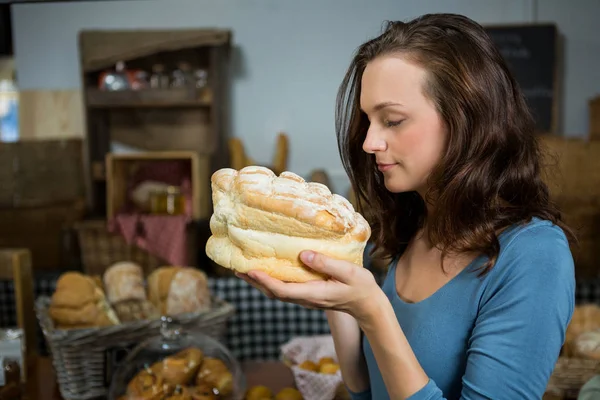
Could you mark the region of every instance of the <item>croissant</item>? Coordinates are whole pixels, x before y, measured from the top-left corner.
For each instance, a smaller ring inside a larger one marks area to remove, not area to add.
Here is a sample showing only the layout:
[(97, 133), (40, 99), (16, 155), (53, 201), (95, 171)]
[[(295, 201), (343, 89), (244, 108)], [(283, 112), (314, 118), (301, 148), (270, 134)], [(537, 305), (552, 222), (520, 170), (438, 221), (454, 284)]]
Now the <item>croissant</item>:
[(245, 273), (251, 270), (260, 270), (277, 279), (292, 282), (303, 282), (327, 277), (306, 268), (299, 259), (300, 251), (313, 250), (341, 260), (346, 260), (361, 266), (364, 249), (371, 233), (368, 223), (344, 197), (332, 193), (325, 185), (314, 182), (307, 182), (301, 177), (291, 172), (283, 172), (278, 176), (266, 167), (250, 166), (237, 171), (227, 168), (219, 170), (211, 176), (213, 211), (210, 221), (211, 236), (206, 245), (206, 254), (216, 263), (226, 268)]

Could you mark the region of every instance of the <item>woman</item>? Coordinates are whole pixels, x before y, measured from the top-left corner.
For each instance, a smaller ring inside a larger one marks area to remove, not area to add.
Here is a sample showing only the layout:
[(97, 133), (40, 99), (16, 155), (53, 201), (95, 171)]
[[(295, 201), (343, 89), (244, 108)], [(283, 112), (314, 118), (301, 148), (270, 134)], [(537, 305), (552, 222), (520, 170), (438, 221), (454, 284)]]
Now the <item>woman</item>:
[(548, 190), (540, 178), (540, 155), (534, 134), (534, 124), (520, 90), (502, 58), (480, 25), (460, 15), (426, 15), (407, 23), (392, 21), (382, 35), (360, 46), (339, 91), (337, 113), (338, 141), (342, 159), (372, 229), (372, 240), (380, 253), (393, 259), (384, 283), (379, 288), (369, 270), (306, 250), (300, 257), (307, 266), (331, 276), (331, 280), (290, 285), (253, 270), (243, 277), (271, 297), (326, 310), (344, 381), (354, 399), (541, 399), (561, 348), (574, 306), (574, 266), (569, 244), (572, 235), (549, 200)]

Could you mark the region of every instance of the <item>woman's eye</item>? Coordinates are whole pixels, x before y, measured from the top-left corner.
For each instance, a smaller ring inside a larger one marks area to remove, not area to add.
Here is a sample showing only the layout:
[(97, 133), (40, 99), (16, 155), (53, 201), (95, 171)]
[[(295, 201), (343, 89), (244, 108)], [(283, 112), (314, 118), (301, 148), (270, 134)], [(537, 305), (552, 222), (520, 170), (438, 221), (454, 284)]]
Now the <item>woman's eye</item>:
[(394, 127), (399, 125), (404, 121), (402, 120), (398, 120), (392, 121), (390, 120), (386, 120), (385, 123), (386, 126), (389, 127)]

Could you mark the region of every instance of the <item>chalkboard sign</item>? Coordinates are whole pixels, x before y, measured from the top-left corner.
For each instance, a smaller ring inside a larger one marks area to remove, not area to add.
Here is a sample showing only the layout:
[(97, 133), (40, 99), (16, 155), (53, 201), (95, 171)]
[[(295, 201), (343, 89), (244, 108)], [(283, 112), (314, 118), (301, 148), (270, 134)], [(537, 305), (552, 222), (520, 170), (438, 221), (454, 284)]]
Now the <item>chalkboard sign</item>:
[(557, 62), (558, 58), (558, 30), (554, 24), (534, 24), (530, 25), (489, 26), (485, 28), (488, 33), (499, 49), (525, 95), (527, 102), (535, 118), (537, 130), (542, 133), (555, 133), (557, 128), (558, 96)]

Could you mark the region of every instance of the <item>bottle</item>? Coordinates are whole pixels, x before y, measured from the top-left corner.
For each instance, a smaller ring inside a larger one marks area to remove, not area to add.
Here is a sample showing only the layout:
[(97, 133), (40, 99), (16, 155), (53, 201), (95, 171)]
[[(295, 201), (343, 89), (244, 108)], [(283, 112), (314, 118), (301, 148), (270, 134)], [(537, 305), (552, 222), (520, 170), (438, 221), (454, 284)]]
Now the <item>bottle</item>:
[(22, 397), (21, 376), (21, 372), (19, 364), (17, 360), (12, 358), (7, 357), (2, 359), (2, 372), (0, 375), (0, 400), (20, 400)]

